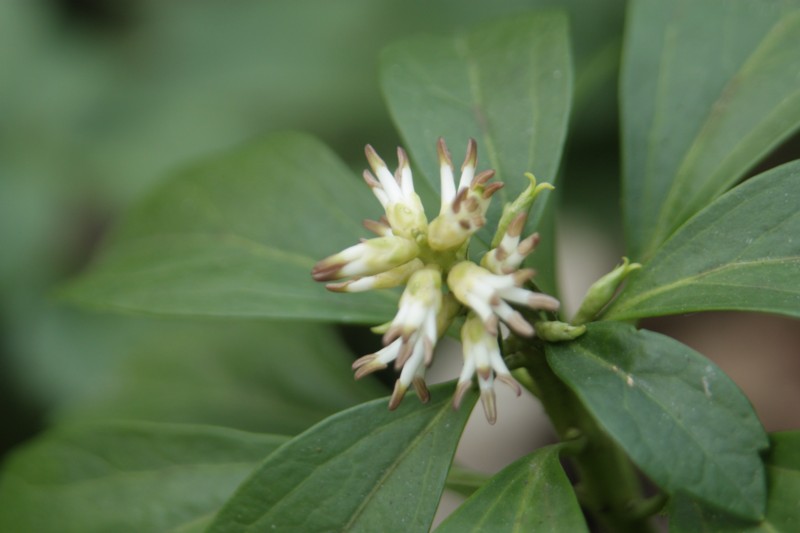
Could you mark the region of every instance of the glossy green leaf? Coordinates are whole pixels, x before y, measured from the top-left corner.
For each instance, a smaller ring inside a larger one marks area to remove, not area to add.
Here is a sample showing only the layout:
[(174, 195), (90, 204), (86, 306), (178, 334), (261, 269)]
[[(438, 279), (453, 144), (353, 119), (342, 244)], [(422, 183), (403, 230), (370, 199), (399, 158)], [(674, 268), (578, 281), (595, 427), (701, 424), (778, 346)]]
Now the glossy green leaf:
[(548, 345), (547, 358), (554, 371), (573, 390), (600, 425), (650, 478), (669, 493), (684, 492), (743, 518), (761, 519), (766, 499), (763, 463), (758, 453), (767, 446), (767, 438), (748, 400), (728, 377), (711, 361), (677, 341), (665, 336), (616, 322), (590, 324), (586, 334), (573, 342)]
[(272, 454), (224, 507), (210, 529), (210, 533), (254, 532), (274, 529), (280, 531), (427, 531), (435, 513), (453, 453), (477, 395), (472, 393), (457, 412), (451, 406), (452, 383), (431, 388), (431, 401), (423, 406), (414, 397), (406, 398), (396, 411), (387, 411), (387, 400), (377, 400), (334, 415), (300, 435)]
[[(502, 20), (486, 25), (470, 33), (449, 37), (421, 37), (402, 42), (385, 49), (381, 59), (381, 82), (392, 116), (416, 162), (434, 189), (439, 191), (439, 166), (436, 149), (437, 138), (444, 137), (450, 147), (455, 165), (461, 165), (468, 137), (475, 138), (478, 144), (479, 169), (493, 168), (505, 186), (494, 198), (486, 230), (478, 235), (486, 242), (490, 240), (503, 203), (511, 200), (528, 185), (524, 172), (533, 172), (539, 180), (553, 183), (556, 179), (571, 105), (572, 75), (567, 18), (560, 12), (545, 11)], [(533, 207), (528, 227), (537, 226), (549, 195), (545, 192)]]
[(710, 310), (741, 310), (771, 312), (800, 317), (800, 161), (795, 161), (751, 179), (719, 198), (678, 230), (640, 271), (633, 274), (628, 286), (606, 314), (607, 318), (625, 320), (650, 316)]
[(537, 532), (548, 533), (558, 531), (579, 533), (589, 532), (571, 484), (560, 464), (559, 457), (561, 446), (556, 445), (543, 448), (514, 462), (493, 477), (490, 481), (467, 500), (436, 529), (437, 533), (453, 533), (490, 531), (494, 533), (513, 532)]
[(675, 0), (641, 0), (629, 3), (621, 88), (625, 224), (630, 257), (635, 260), (647, 259), (685, 221), (742, 177), (758, 160), (800, 126), (800, 84), (796, 81), (800, 64), (800, 3), (796, 0)]
[(269, 317), (335, 320), (345, 322), (379, 322), (391, 316), (396, 300), (389, 292), (350, 295), (332, 294), (311, 279), (310, 271), (316, 261), (354, 244), (367, 232), (361, 227), (362, 219), (381, 215), (380, 205), (367, 188), (335, 155), (313, 138), (298, 133), (276, 134), (185, 171), (157, 190), (132, 212), (108, 242), (96, 263), (65, 291), (70, 298), (86, 304), (109, 309), (171, 315), (234, 317)]
[(787, 432), (770, 435), (772, 448), (766, 461), (768, 484), (768, 495), (765, 519), (758, 523), (741, 521), (708, 508), (684, 496), (676, 497), (671, 504), (670, 523), (670, 531), (674, 533), (770, 533), (800, 531), (800, 432)]
[(171, 530), (192, 531), (193, 524), (203, 521), (215, 513), (243, 479), (271, 452), (286, 441), (286, 437), (254, 434), (207, 426), (169, 425), (146, 423), (104, 423), (67, 426), (48, 432), (12, 455), (0, 476), (0, 530), (17, 533), (85, 533), (115, 531), (162, 532)]
[[(313, 323), (239, 321), (224, 323), (135, 323), (141, 328), (135, 335), (125, 329), (119, 320), (102, 322), (124, 335), (118, 342), (106, 341), (105, 345), (118, 357), (107, 369), (89, 375), (93, 379), (75, 380), (72, 386), (84, 385), (82, 393), (57, 409), (55, 416), (63, 420), (116, 418), (209, 424), (270, 433), (296, 434), (334, 413), (384, 394), (386, 389), (372, 378), (354, 382), (350, 365), (354, 357), (334, 328)], [(74, 338), (68, 353), (72, 357), (63, 362), (49, 361), (56, 369), (68, 363), (89, 368), (98, 353), (80, 354), (80, 347), (94, 348), (91, 339), (81, 342)], [(78, 331), (84, 332), (98, 322), (90, 322)]]

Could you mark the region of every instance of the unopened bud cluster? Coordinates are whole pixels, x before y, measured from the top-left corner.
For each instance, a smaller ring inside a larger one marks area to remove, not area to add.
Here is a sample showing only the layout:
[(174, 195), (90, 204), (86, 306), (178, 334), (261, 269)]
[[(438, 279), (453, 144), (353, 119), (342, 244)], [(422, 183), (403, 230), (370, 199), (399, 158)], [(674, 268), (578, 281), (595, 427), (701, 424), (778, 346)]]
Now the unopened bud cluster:
[(519, 268), (538, 243), (538, 234), (522, 237), (528, 209), (538, 193), (551, 185), (538, 185), (530, 174), (531, 184), (514, 202), (506, 206), (492, 248), (483, 257), (479, 265), (467, 259), (467, 246), (472, 235), (486, 224), (486, 213), (492, 197), (504, 184), (492, 181), (493, 170), (476, 173), (477, 147), (474, 140), (469, 141), (459, 181), (455, 183), (454, 168), (444, 140), (438, 142), (441, 183), (441, 202), (439, 214), (429, 224), (419, 197), (415, 191), (408, 158), (404, 150), (398, 147), (398, 168), (393, 174), (371, 146), (366, 146), (366, 156), (372, 171), (364, 171), (364, 179), (384, 208), (385, 216), (364, 222), (365, 227), (377, 235), (318, 262), (311, 273), (316, 281), (346, 280), (326, 285), (332, 291), (355, 292), (405, 285), (396, 315), (391, 322), (376, 328), (383, 336), (384, 349), (362, 357), (353, 363), (356, 379), (392, 365), (401, 372), (388, 407), (395, 409), (409, 388), (413, 386), (422, 402), (430, 397), (425, 382), (425, 371), (432, 362), (435, 345), (459, 313), (466, 311), (467, 315), (461, 331), (464, 362), (454, 399), (457, 408), (476, 374), (486, 417), (493, 424), (496, 418), (494, 379), (505, 382), (519, 394), (520, 389), (503, 360), (498, 342), (498, 326), (501, 321), (518, 336), (533, 336), (534, 328), (511, 304), (550, 311), (558, 310), (559, 302), (550, 296), (525, 289), (524, 284), (533, 277), (534, 271)]

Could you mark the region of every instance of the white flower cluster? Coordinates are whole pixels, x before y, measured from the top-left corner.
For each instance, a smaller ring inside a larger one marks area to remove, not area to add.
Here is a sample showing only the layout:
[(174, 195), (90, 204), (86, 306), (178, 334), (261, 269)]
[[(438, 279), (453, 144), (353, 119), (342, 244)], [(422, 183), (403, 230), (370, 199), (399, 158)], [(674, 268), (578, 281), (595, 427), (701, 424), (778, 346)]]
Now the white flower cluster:
[[(376, 353), (363, 356), (353, 364), (356, 379), (385, 368), (391, 363), (400, 371), (389, 406), (392, 410), (399, 404), (409, 387), (413, 386), (422, 402), (429, 397), (424, 377), (427, 367), (431, 364), (436, 343), (459, 313), (466, 310), (467, 316), (461, 331), (464, 362), (454, 398), (456, 408), (477, 374), (485, 415), (492, 424), (496, 419), (494, 379), (508, 383), (519, 395), (520, 389), (503, 361), (498, 342), (498, 323), (502, 320), (516, 335), (533, 336), (534, 328), (509, 303), (551, 311), (558, 310), (559, 302), (550, 296), (525, 289), (522, 285), (534, 275), (532, 270), (518, 268), (539, 242), (537, 233), (521, 240), (526, 217), (524, 210), (517, 214), (497, 238), (498, 244), (483, 257), (480, 266), (468, 260), (466, 252), (470, 237), (486, 223), (485, 215), (493, 195), (503, 183), (488, 183), (495, 174), (491, 170), (476, 174), (477, 148), (474, 139), (469, 141), (459, 181), (456, 187), (452, 162), (444, 141), (440, 138), (438, 145), (441, 181), (441, 208), (438, 216), (428, 223), (421, 201), (415, 191), (407, 154), (398, 147), (398, 167), (394, 175), (370, 145), (365, 149), (372, 172), (365, 170), (364, 179), (384, 208), (385, 216), (378, 221), (366, 220), (364, 226), (377, 235), (320, 261), (311, 272), (316, 281), (347, 280), (326, 285), (332, 291), (355, 292), (406, 285), (399, 302), (398, 312), (391, 322), (381, 327), (385, 347)], [(528, 191), (528, 207), (534, 195), (534, 183)]]

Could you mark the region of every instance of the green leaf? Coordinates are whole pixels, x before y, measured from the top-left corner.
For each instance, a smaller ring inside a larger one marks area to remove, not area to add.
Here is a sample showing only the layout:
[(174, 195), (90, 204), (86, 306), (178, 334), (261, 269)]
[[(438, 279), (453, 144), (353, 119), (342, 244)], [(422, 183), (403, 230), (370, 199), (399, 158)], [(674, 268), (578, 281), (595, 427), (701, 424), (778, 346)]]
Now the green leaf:
[(747, 0), (679, 0), (673, 1), (643, 0), (629, 3), (621, 88), (625, 224), (630, 257), (635, 260), (646, 260), (684, 222), (741, 178), (747, 170), (800, 126), (800, 85), (796, 81), (800, 64), (800, 4), (795, 0), (774, 0), (758, 2)]
[(277, 530), (282, 531), (427, 531), (433, 519), (457, 442), (477, 395), (471, 393), (460, 410), (454, 411), (451, 405), (452, 383), (431, 388), (432, 401), (424, 406), (414, 398), (407, 398), (395, 412), (388, 411), (386, 399), (367, 403), (330, 417), (277, 450), (237, 492), (221, 511), (210, 529), (210, 533)]
[[(475, 138), (478, 144), (479, 169), (493, 168), (505, 186), (495, 197), (485, 231), (480, 234), (485, 243), (490, 240), (503, 203), (514, 199), (528, 184), (524, 172), (533, 172), (540, 181), (555, 182), (568, 122), (572, 89), (572, 73), (567, 18), (562, 12), (540, 12), (520, 15), (481, 27), (471, 33), (448, 37), (421, 37), (402, 42), (385, 49), (381, 59), (381, 83), (393, 118), (416, 162), (434, 189), (439, 190), (439, 165), (436, 150), (436, 139), (444, 136), (452, 151), (454, 164), (461, 165), (468, 137)], [(537, 227), (547, 202), (548, 193), (543, 193), (533, 206), (528, 226)]]
[(437, 533), (451, 533), (491, 531), (495, 533), (510, 532), (589, 532), (572, 487), (560, 464), (559, 455), (562, 445), (544, 447), (514, 462), (497, 474), (483, 487), (467, 500), (436, 529)]
[(362, 218), (380, 215), (380, 206), (363, 183), (328, 149), (309, 136), (292, 133), (277, 134), (198, 165), (176, 176), (132, 211), (104, 248), (102, 255), (90, 270), (65, 290), (68, 297), (89, 305), (123, 311), (135, 311), (165, 315), (233, 317), (271, 317), (336, 320), (343, 322), (378, 322), (391, 316), (395, 299), (390, 292), (351, 295), (331, 294), (311, 279), (310, 271), (316, 261), (356, 243), (366, 233), (360, 225)]
[(722, 196), (678, 230), (640, 271), (632, 275), (628, 286), (606, 314), (609, 319), (626, 320), (650, 316), (720, 309), (770, 312), (800, 317), (800, 169), (800, 161), (795, 161), (755, 177)]
[[(98, 377), (99, 383), (83, 382), (84, 394), (57, 412), (57, 417), (69, 420), (115, 418), (210, 424), (271, 433), (296, 434), (336, 412), (384, 394), (385, 390), (374, 378), (354, 382), (350, 368), (353, 357), (334, 328), (313, 323), (240, 321), (224, 323), (170, 323), (151, 324), (138, 335), (127, 336), (111, 347), (124, 356)], [(73, 358), (81, 362), (80, 346), (93, 346), (88, 342), (71, 346)], [(119, 346), (126, 341), (131, 343), (130, 347)]]
[(585, 335), (574, 342), (548, 345), (547, 358), (556, 374), (574, 391), (600, 425), (651, 479), (669, 493), (686, 492), (721, 509), (745, 518), (758, 519), (762, 517), (766, 495), (763, 464), (758, 452), (767, 446), (767, 438), (747, 399), (730, 379), (713, 363), (684, 345), (668, 337), (620, 323), (607, 322), (590, 324)]
[(677, 496), (671, 504), (670, 523), (670, 532), (677, 533), (766, 533), (800, 531), (800, 516), (798, 504), (800, 500), (800, 432), (785, 432), (771, 435), (772, 450), (766, 460), (768, 484), (768, 496), (765, 519), (756, 524), (741, 521), (710, 509), (684, 496)]
[(84, 533), (114, 531), (158, 532), (187, 527), (215, 513), (237, 486), (260, 461), (285, 441), (286, 437), (253, 434), (213, 427), (143, 423), (101, 423), (69, 426), (50, 431), (13, 454), (6, 464), (0, 482), (0, 530), (18, 533)]

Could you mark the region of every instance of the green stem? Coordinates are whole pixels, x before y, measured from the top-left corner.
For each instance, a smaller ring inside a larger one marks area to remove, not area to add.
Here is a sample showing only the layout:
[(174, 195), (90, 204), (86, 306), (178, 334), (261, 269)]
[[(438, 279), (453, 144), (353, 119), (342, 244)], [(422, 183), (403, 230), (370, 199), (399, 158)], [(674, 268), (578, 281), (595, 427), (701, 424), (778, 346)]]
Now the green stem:
[(446, 488), (458, 493), (465, 497), (471, 496), (474, 492), (480, 488), (489, 480), (490, 476), (461, 466), (457, 464), (453, 464), (448, 474), (446, 482)]
[(605, 433), (595, 422), (572, 391), (558, 378), (547, 363), (544, 353), (536, 345), (514, 346), (525, 355), (525, 367), (536, 382), (537, 394), (562, 440), (574, 439), (576, 434), (585, 438), (585, 444), (570, 457), (575, 466), (579, 479), (578, 491), (583, 505), (606, 531), (616, 533), (647, 533), (656, 531), (648, 516), (644, 516), (633, 511), (640, 508), (643, 501), (641, 486), (634, 467), (626, 455)]

